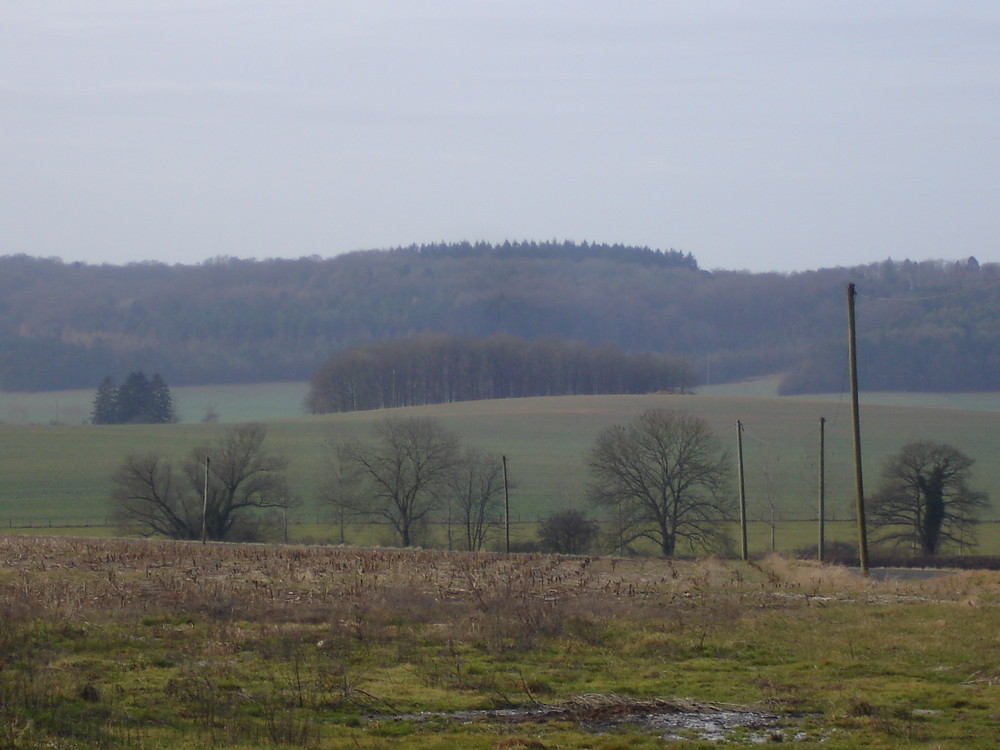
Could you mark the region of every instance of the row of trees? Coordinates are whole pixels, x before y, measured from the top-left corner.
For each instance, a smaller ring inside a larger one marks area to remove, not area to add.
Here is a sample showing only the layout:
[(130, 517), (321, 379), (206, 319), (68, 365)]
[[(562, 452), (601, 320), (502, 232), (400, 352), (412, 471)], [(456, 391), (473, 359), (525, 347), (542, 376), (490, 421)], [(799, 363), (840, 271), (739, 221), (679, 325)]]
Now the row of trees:
[[(732, 461), (704, 420), (689, 415), (653, 409), (624, 424), (607, 427), (596, 438), (586, 461), (590, 474), (589, 499), (607, 517), (607, 548), (624, 552), (641, 540), (653, 544), (663, 557), (700, 552), (729, 553), (732, 546), (728, 531), (734, 508)], [(334, 459), (328, 498), (340, 510), (389, 523), (402, 547), (415, 544), (428, 521), (448, 519), (449, 547), (482, 550), (502, 518), (503, 458), (461, 445), (458, 437), (432, 418), (389, 418), (377, 423), (372, 439), (343, 441), (330, 445)], [(217, 445), (197, 448), (178, 468), (158, 454), (136, 453), (127, 457), (114, 477), (112, 501), (119, 521), (143, 533), (184, 539), (248, 537), (257, 511), (291, 506), (286, 479), (287, 459), (266, 449), (264, 426), (252, 424), (231, 428)], [(947, 544), (970, 545), (975, 542), (975, 524), (990, 498), (969, 486), (972, 459), (953, 447), (927, 441), (910, 443), (884, 464), (881, 485), (871, 500), (871, 517), (883, 540), (932, 556)], [(573, 553), (588, 552), (599, 528), (578, 509), (552, 515), (541, 524), (540, 534), (548, 550)], [(462, 531), (451, 537), (453, 526)]]
[[(390, 522), (401, 545), (410, 546), (433, 513), (445, 508), (462, 532), (453, 545), (470, 551), (484, 548), (489, 531), (499, 523), (503, 473), (502, 458), (460, 445), (458, 438), (432, 419), (389, 419), (378, 424), (373, 442), (345, 441), (332, 446), (336, 469), (330, 479), (329, 499), (341, 509)], [(264, 534), (268, 511), (286, 511), (295, 504), (287, 486), (287, 458), (265, 446), (266, 428), (258, 422), (229, 428), (216, 444), (197, 447), (178, 465), (156, 452), (138, 452), (127, 455), (113, 477), (112, 505), (115, 518), (124, 527), (145, 535), (160, 535), (172, 538), (224, 540), (257, 538)]]
[(536, 242), (532, 241), (514, 242), (509, 241), (496, 245), (485, 242), (412, 245), (408, 248), (396, 250), (414, 252), (425, 258), (480, 258), (485, 257), (556, 260), (574, 262), (590, 259), (600, 259), (634, 263), (645, 266), (699, 270), (697, 261), (690, 252), (686, 253), (672, 249), (665, 251), (643, 247), (615, 244), (563, 241)]
[(91, 423), (102, 424), (169, 423), (176, 420), (172, 395), (168, 386), (159, 374), (155, 374), (149, 380), (143, 372), (137, 371), (129, 374), (120, 386), (116, 385), (110, 376), (106, 376), (99, 385), (94, 400)]
[(585, 395), (687, 390), (694, 385), (694, 376), (685, 360), (646, 353), (627, 354), (612, 345), (593, 347), (581, 343), (549, 339), (530, 341), (505, 334), (483, 339), (427, 334), (413, 339), (381, 342), (355, 346), (334, 354), (314, 373), (306, 407), (313, 413), (340, 412), (472, 400), (555, 395)]

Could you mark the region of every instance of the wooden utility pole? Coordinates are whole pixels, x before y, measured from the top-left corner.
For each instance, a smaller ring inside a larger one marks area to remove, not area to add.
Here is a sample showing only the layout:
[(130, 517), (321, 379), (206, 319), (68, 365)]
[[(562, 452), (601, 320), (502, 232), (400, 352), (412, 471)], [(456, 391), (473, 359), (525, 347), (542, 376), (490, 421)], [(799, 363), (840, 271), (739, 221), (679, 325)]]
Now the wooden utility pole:
[(447, 511), (446, 524), (446, 532), (448, 548), (449, 552), (453, 550), (452, 519), (452, 513), (451, 498), (449, 494), (446, 506)]
[(823, 563), (825, 555), (825, 421), (825, 417), (819, 417), (819, 450), (818, 473), (818, 560)]
[(204, 545), (207, 541), (207, 518), (208, 496), (210, 457), (206, 456), (205, 463), (204, 491), (203, 496), (202, 520), (201, 535), (201, 540)]
[(852, 402), (852, 416), (854, 443), (855, 480), (856, 490), (856, 510), (858, 529), (859, 559), (862, 576), (868, 576), (868, 557), (861, 447), (859, 408), (855, 315), (855, 287), (853, 283), (847, 285), (849, 341), (849, 362)]
[(740, 511), (741, 539), (741, 559), (745, 561), (748, 560), (748, 549), (747, 526), (745, 482), (742, 441), (742, 435), (743, 429), (741, 421), (737, 421), (738, 464)]
[(504, 497), (505, 548), (505, 553), (510, 554), (510, 524), (509, 501), (507, 466), (507, 460), (506, 455), (502, 456), (503, 475)]
[(339, 528), (340, 544), (345, 544), (345, 510), (344, 489), (343, 466), (343, 462), (338, 460), (337, 464), (338, 478), (338, 506)]

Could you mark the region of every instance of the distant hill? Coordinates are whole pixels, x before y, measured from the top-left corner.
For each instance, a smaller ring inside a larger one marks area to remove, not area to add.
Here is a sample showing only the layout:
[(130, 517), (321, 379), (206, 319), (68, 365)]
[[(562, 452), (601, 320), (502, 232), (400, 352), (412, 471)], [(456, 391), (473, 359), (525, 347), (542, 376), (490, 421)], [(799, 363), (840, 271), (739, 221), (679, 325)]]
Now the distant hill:
[(95, 387), (106, 374), (119, 379), (132, 370), (157, 372), (173, 385), (307, 380), (332, 353), (353, 345), (436, 333), (469, 337), (509, 334), (528, 340), (563, 339), (685, 358), (700, 381), (720, 382), (784, 372), (783, 393), (840, 389), (845, 355), (845, 283), (856, 282), (863, 387), (876, 390), (1000, 390), (1000, 269), (996, 264), (893, 261), (791, 274), (701, 270), (692, 254), (618, 245), (526, 242), (497, 245), (464, 243), (417, 246), (323, 258), (248, 260), (217, 258), (198, 265), (133, 264), (118, 266), (70, 263), (21, 255), (0, 257), (0, 390), (48, 390)]

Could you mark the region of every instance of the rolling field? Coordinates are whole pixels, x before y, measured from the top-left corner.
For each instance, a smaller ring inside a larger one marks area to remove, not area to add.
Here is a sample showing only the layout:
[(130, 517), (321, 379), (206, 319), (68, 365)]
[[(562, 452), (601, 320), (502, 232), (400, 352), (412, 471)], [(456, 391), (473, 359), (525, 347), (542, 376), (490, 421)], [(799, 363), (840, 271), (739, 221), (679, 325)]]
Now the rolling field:
[[(935, 393), (895, 392), (861, 392), (859, 401), (864, 405), (898, 406), (920, 408), (955, 409), (983, 411), (1000, 411), (1000, 392)], [(700, 387), (698, 391), (703, 395), (748, 396), (767, 398), (778, 397), (778, 387), (781, 380), (780, 376), (770, 376), (748, 381)], [(780, 398), (786, 400), (799, 400), (849, 403), (849, 393), (834, 393), (799, 396), (785, 396)]]
[[(395, 410), (395, 414), (435, 416), (467, 443), (508, 456), (511, 482), (511, 508), (513, 520), (531, 522), (555, 509), (585, 506), (586, 454), (600, 429), (630, 419), (645, 409), (660, 408), (686, 411), (706, 419), (724, 444), (735, 452), (737, 419), (743, 421), (749, 519), (786, 522), (816, 518), (818, 418), (826, 417), (827, 517), (832, 521), (850, 519), (853, 505), (853, 476), (849, 405), (841, 400), (725, 395), (709, 392), (705, 394), (539, 398), (450, 404)], [(226, 425), (195, 422), (149, 426), (95, 426), (83, 424), (0, 424), (0, 527), (21, 525), (26, 520), (72, 526), (76, 519), (97, 523), (105, 516), (109, 479), (122, 457), (132, 450), (157, 450), (180, 459), (196, 446), (216, 439)], [(271, 445), (285, 451), (291, 460), (290, 479), (303, 505), (295, 521), (315, 523), (326, 511), (321, 496), (331, 441), (367, 435), (373, 423), (389, 412), (368, 412), (323, 416), (299, 416), (303, 384), (219, 388), (178, 389), (178, 403), (213, 405), (227, 422), (227, 415), (267, 420)], [(1000, 411), (968, 408), (941, 408), (867, 404), (861, 409), (867, 490), (875, 489), (881, 460), (910, 440), (925, 438), (953, 444), (979, 461), (973, 476), (978, 486), (1000, 499), (1000, 476), (989, 469), (1000, 450)], [(787, 538), (816, 538), (809, 526), (779, 536), (779, 549), (789, 549)], [(996, 534), (984, 528), (982, 553), (1000, 553)], [(68, 394), (33, 394), (28, 400), (71, 403)], [(753, 548), (767, 549), (769, 529), (754, 530)], [(10, 409), (16, 394), (4, 394), (0, 406)]]

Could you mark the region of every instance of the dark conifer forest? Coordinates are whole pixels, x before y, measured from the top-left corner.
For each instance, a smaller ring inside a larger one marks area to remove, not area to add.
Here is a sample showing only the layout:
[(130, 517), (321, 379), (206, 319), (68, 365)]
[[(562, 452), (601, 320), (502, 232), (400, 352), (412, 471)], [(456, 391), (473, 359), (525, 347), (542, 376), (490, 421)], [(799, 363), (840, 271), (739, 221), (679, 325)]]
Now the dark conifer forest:
[(145, 424), (168, 423), (174, 421), (176, 417), (173, 405), (173, 398), (168, 386), (157, 373), (149, 380), (143, 372), (131, 372), (121, 385), (116, 385), (110, 376), (105, 377), (99, 385), (95, 396), (91, 420), (93, 424)]
[(0, 389), (11, 391), (94, 388), (108, 375), (118, 382), (134, 371), (156, 372), (173, 385), (308, 380), (335, 354), (351, 347), (437, 335), (472, 340), (506, 335), (525, 342), (563, 342), (684, 361), (694, 385), (781, 373), (786, 394), (842, 389), (846, 358), (845, 285), (856, 283), (862, 387), (868, 390), (1000, 390), (1000, 267), (970, 259), (961, 262), (885, 260), (854, 268), (832, 268), (788, 274), (702, 269), (691, 254), (617, 245), (524, 242), (499, 245), (456, 243), (359, 252), (328, 258), (248, 260), (217, 258), (198, 265), (136, 264), (118, 266), (71, 263), (22, 255), (0, 257)]

